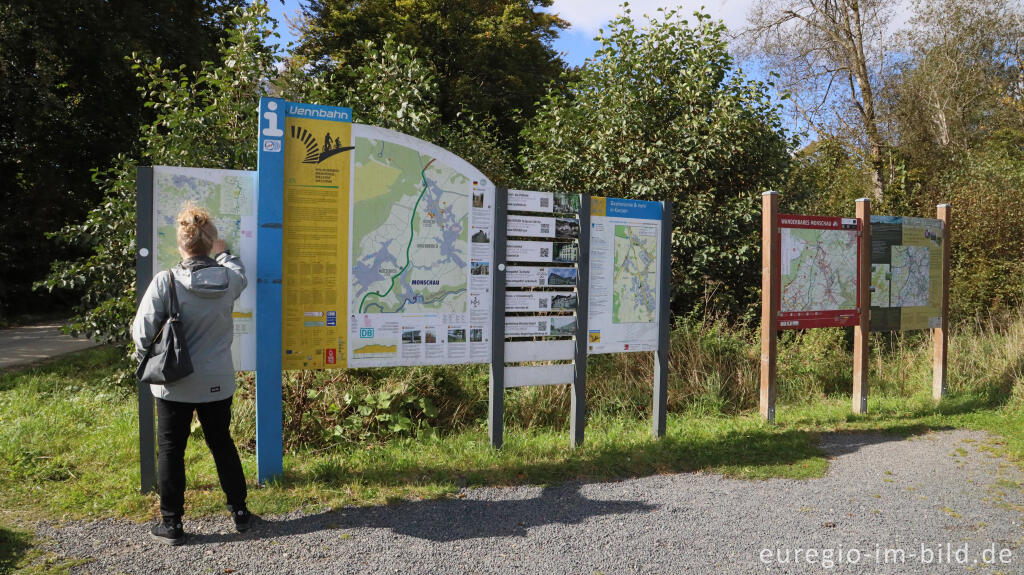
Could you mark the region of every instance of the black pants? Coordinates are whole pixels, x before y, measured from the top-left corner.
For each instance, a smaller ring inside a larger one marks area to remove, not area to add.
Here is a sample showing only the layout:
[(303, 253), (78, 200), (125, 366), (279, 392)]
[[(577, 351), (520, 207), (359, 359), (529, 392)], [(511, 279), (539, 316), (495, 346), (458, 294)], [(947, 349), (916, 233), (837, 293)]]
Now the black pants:
[(160, 493), (160, 511), (164, 519), (180, 518), (184, 512), (184, 496), (186, 485), (184, 456), (191, 425), (193, 412), (197, 412), (207, 444), (213, 456), (222, 488), (226, 496), (229, 512), (244, 508), (247, 495), (247, 488), (239, 456), (230, 432), (230, 425), (232, 397), (223, 400), (206, 403), (184, 403), (156, 398), (158, 421), (158, 478)]

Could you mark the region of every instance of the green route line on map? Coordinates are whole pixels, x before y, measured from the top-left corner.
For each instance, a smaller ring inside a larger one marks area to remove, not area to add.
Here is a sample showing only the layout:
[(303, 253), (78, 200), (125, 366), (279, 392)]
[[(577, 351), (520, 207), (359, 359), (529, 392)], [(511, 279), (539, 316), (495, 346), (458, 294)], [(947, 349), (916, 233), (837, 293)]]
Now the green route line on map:
[(432, 158), (421, 170), (421, 179), (423, 182), (423, 188), (414, 206), (410, 220), (410, 239), (406, 249), (406, 253), (407, 263), (400, 271), (391, 278), (391, 282), (387, 291), (382, 294), (375, 292), (369, 292), (365, 294), (360, 303), (359, 309), (359, 313), (363, 313), (363, 306), (366, 299), (371, 295), (375, 295), (381, 298), (386, 297), (393, 289), (395, 284), (395, 280), (407, 270), (411, 264), (410, 250), (414, 239), (414, 227), (415, 215), (419, 204), (426, 192), (429, 186), (425, 178), (425, 172), (435, 159)]

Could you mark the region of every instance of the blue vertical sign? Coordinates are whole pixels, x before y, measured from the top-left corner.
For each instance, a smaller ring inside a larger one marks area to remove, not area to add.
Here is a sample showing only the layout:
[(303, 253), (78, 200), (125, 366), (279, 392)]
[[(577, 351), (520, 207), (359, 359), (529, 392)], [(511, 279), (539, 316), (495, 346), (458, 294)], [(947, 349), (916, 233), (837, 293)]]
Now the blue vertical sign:
[(284, 125), (285, 100), (277, 98), (260, 98), (258, 142), (258, 232), (257, 236), (258, 258), (256, 333), (258, 350), (256, 372), (256, 441), (258, 482), (263, 483), (283, 473), (282, 384), (282, 332), (281, 328), (282, 306)]

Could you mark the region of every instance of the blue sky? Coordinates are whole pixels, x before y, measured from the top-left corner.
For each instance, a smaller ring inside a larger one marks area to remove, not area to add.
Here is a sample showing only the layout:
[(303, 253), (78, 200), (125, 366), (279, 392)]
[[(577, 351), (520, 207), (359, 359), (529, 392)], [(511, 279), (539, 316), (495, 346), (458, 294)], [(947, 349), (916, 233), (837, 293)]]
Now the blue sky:
[[(579, 65), (596, 50), (597, 44), (593, 39), (607, 22), (622, 11), (618, 1), (592, 0), (555, 0), (552, 10), (573, 25), (570, 29), (563, 32), (554, 45), (555, 49), (563, 54), (563, 58), (571, 65)], [(630, 6), (634, 17), (647, 13), (653, 14), (659, 7), (678, 8), (687, 15), (702, 7), (714, 17), (722, 19), (731, 29), (737, 29), (744, 24), (747, 12), (753, 0), (721, 0), (710, 2), (671, 2), (663, 0), (632, 0)], [(293, 15), (299, 11), (300, 0), (269, 0), (269, 5), (273, 16), (278, 19), (282, 46), (295, 39), (285, 24), (284, 15)]]

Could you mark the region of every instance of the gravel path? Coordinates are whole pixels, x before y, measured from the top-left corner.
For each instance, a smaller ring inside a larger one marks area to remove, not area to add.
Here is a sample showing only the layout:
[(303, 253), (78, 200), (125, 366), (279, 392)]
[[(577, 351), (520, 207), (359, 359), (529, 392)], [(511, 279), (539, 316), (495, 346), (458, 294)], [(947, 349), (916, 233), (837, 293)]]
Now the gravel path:
[(905, 439), (875, 434), (832, 434), (823, 436), (823, 448), (835, 458), (825, 478), (811, 480), (740, 481), (703, 473), (654, 476), (608, 483), (571, 483), (548, 488), (530, 487), (466, 489), (457, 498), (323, 513), (269, 517), (244, 536), (229, 531), (227, 516), (186, 521), (189, 543), (176, 549), (149, 541), (147, 526), (119, 520), (36, 526), (38, 534), (52, 542), (45, 550), (66, 558), (93, 558), (72, 573), (460, 573), (612, 574), (627, 573), (900, 573), (1024, 573), (1024, 474), (986, 449), (995, 440), (983, 433), (956, 430)]

